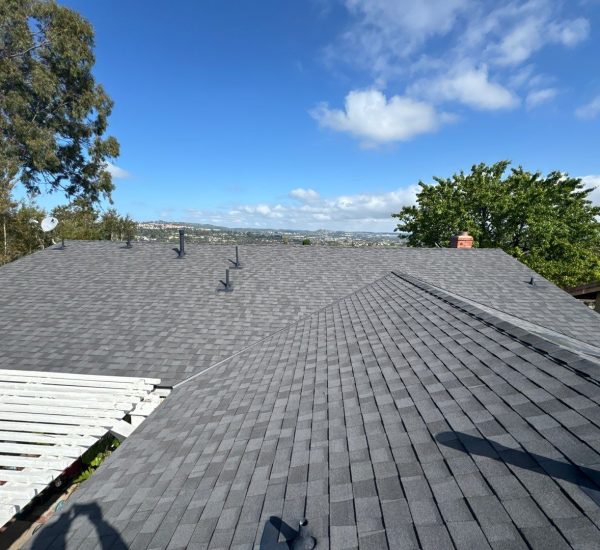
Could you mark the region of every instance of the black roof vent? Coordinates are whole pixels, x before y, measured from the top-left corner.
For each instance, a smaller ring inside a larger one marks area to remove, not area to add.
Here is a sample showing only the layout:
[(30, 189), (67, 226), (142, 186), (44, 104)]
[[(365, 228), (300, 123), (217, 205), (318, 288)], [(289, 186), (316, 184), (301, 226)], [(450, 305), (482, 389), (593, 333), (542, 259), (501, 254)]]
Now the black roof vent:
[(180, 229), (179, 232), (179, 248), (173, 248), (173, 249), (178, 255), (178, 259), (183, 259), (185, 255), (185, 251), (184, 247), (185, 243), (184, 233), (184, 229)]
[(235, 261), (230, 259), (229, 260), (233, 265), (233, 269), (241, 269), (242, 267), (241, 263), (239, 259), (239, 252), (238, 247), (236, 244), (235, 250), (235, 254), (236, 258)]
[(224, 285), (218, 288), (218, 290), (225, 292), (232, 292), (233, 290), (233, 284), (230, 279), (229, 271), (228, 267), (225, 271), (225, 281), (221, 280), (220, 281), (221, 285)]

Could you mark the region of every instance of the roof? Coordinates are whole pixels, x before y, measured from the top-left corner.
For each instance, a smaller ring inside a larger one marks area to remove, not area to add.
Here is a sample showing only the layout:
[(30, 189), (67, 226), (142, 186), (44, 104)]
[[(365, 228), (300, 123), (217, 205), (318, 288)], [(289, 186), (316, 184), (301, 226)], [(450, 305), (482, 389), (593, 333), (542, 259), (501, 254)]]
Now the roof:
[[(34, 538), (31, 548), (97, 548), (121, 548), (251, 548), (262, 540), (264, 521), (275, 515), (291, 526), (305, 516), (320, 548), (344, 549), (351, 548), (597, 548), (600, 537), (600, 383), (596, 364), (400, 270), (382, 276), (244, 349), (181, 385), (75, 494), (71, 502)], [(481, 254), (484, 260), (498, 256)]]
[[(239, 248), (244, 269), (231, 271), (235, 289), (231, 294), (216, 291), (234, 252), (233, 246), (188, 245), (186, 258), (178, 261), (169, 244), (137, 243), (130, 250), (115, 242), (91, 242), (67, 242), (66, 249), (48, 248), (0, 268), (0, 335), (0, 368), (92, 374), (157, 377), (169, 386), (182, 381), (334, 301), (395, 270), (406, 273), (471, 301), (516, 323), (525, 320), (537, 330), (547, 329), (575, 341), (575, 345), (596, 345), (600, 340), (600, 325), (596, 313), (498, 249), (475, 249), (353, 248), (249, 245)], [(536, 284), (527, 284), (533, 276)]]

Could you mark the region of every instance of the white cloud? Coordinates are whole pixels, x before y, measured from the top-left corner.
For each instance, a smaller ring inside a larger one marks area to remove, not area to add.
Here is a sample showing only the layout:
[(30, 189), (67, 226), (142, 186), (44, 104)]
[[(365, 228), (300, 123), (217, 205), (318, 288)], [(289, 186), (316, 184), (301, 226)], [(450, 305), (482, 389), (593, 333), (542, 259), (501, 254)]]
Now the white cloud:
[(502, 38), (496, 49), (497, 53), (495, 57), (495, 61), (501, 64), (510, 65), (518, 64), (528, 60), (533, 53), (542, 47), (544, 40), (542, 35), (543, 21), (536, 17), (531, 17), (516, 26)]
[(331, 129), (336, 131), (349, 133), (364, 140), (364, 144), (370, 146), (382, 143), (398, 141), (406, 141), (419, 134), (435, 131), (442, 123), (450, 120), (447, 115), (437, 113), (433, 106), (424, 102), (401, 96), (393, 96), (387, 99), (383, 93), (374, 89), (352, 91), (346, 96), (344, 110), (330, 109), (327, 104), (322, 104), (311, 111), (311, 115), (317, 120), (322, 127)]
[(289, 196), (299, 200), (308, 202), (316, 200), (320, 197), (319, 193), (312, 189), (308, 188), (307, 189), (301, 188), (297, 188), (290, 191)]
[(550, 26), (551, 37), (550, 38), (552, 42), (558, 43), (568, 47), (572, 47), (587, 39), (590, 32), (590, 26), (589, 21), (583, 18), (579, 18), (569, 21), (554, 23)]
[(118, 179), (125, 179), (131, 177), (131, 174), (127, 171), (107, 161), (106, 166), (106, 170), (111, 174), (113, 178)]
[(445, 35), (452, 30), (456, 20), (473, 0), (422, 0), (409, 2), (393, 0), (345, 0), (344, 4), (354, 21), (327, 50), (329, 61), (348, 61), (352, 64), (358, 64), (374, 72), (376, 76), (385, 79), (390, 73), (394, 73), (399, 60), (404, 59), (419, 48), (426, 40), (432, 37)]
[[(495, 31), (501, 36), (497, 46), (492, 45), (488, 50), (495, 53), (495, 61), (502, 65), (516, 65), (530, 59), (534, 53), (549, 44), (557, 44), (572, 48), (586, 39), (589, 34), (589, 23), (584, 17), (571, 20), (552, 20), (549, 16), (551, 12), (548, 8), (546, 0), (532, 0), (519, 7), (514, 7), (508, 10), (499, 10), (500, 14), (511, 14), (507, 17), (498, 16), (498, 24), (500, 28)], [(503, 33), (502, 25), (508, 26), (509, 32)]]
[(588, 196), (589, 198), (595, 205), (600, 206), (600, 175), (588, 175), (581, 178), (587, 189), (591, 187), (596, 188)]
[(470, 4), (469, 0), (421, 0), (417, 2), (412, 2), (388, 0), (346, 0), (345, 4), (349, 11), (359, 16), (361, 25), (372, 26), (384, 32), (391, 33), (402, 31), (413, 37), (427, 38), (432, 35), (444, 34), (451, 29), (458, 14)]
[[(418, 1), (384, 0), (345, 0), (344, 4), (351, 17), (351, 22), (328, 49), (328, 58), (369, 69), (376, 78), (386, 78), (406, 71), (422, 55), (448, 62), (468, 58), (476, 64), (496, 62), (503, 65), (514, 65), (524, 62), (546, 45), (551, 44), (573, 47), (589, 37), (590, 22), (583, 17), (567, 18), (562, 13), (562, 4), (551, 0), (500, 1), (486, 2), (471, 0), (422, 0)], [(424, 52), (425, 47), (442, 37), (446, 40), (443, 46), (434, 43), (429, 51)]]
[(257, 204), (259, 205), (247, 205), (239, 206), (229, 211), (229, 214), (234, 216), (247, 215), (256, 216), (269, 219), (280, 219), (284, 217), (283, 213), (285, 210), (285, 206), (279, 205)]
[(457, 101), (478, 110), (487, 110), (506, 109), (516, 107), (519, 103), (518, 97), (511, 91), (499, 84), (489, 80), (487, 68), (483, 67), (479, 69), (470, 68), (463, 70), (459, 70), (430, 81), (422, 80), (413, 85), (410, 89), (412, 93), (423, 95), (437, 101)]
[(552, 88), (547, 88), (543, 89), (530, 91), (526, 99), (526, 104), (528, 108), (534, 108), (544, 103), (551, 101), (558, 93), (556, 89)]
[(592, 119), (600, 114), (600, 95), (598, 95), (588, 103), (576, 109), (575, 113), (578, 118), (583, 119)]
[[(540, 106), (551, 99), (552, 75), (538, 74), (535, 55), (549, 45), (572, 48), (588, 38), (590, 33), (590, 22), (577, 12), (584, 9), (579, 5), (548, 0), (503, 0), (482, 2), (475, 0), (342, 0), (351, 20), (334, 41), (325, 48), (325, 60), (338, 71), (346, 67), (367, 71), (377, 90), (387, 89), (388, 102), (382, 93), (371, 90), (349, 92), (345, 110), (329, 109), (325, 104), (311, 113), (324, 126), (365, 138), (371, 143), (408, 139), (418, 134), (435, 130), (443, 121), (429, 103), (440, 101), (461, 103), (477, 110), (488, 110), (516, 108), (524, 95), (526, 107)], [(366, 110), (367, 101), (372, 102), (379, 118), (371, 124), (362, 115)], [(419, 114), (409, 121), (404, 113), (413, 109), (409, 102), (415, 102)]]
[(204, 223), (240, 227), (265, 227), (277, 229), (313, 229), (380, 231), (393, 231), (396, 224), (391, 214), (399, 211), (403, 206), (414, 204), (418, 187), (416, 185), (387, 192), (377, 193), (365, 193), (327, 197), (323, 197), (314, 190), (310, 202), (296, 200), (283, 204), (279, 203), (271, 204), (266, 203), (238, 205), (226, 211), (213, 211), (188, 209), (185, 214)]

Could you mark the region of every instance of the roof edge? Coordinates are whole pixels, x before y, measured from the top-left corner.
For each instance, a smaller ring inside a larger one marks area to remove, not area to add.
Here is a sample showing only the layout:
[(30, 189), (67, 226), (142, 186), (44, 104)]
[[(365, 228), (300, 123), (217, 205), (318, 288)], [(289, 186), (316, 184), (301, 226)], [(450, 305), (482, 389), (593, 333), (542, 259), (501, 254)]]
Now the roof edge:
[[(391, 271), (393, 275), (444, 301), (501, 332), (506, 334), (570, 369), (576, 374), (585, 378), (600, 382), (600, 349), (574, 339), (570, 339), (582, 347), (591, 348), (597, 350), (598, 356), (581, 350), (576, 350), (563, 341), (558, 342), (550, 339), (549, 331), (543, 327), (539, 327), (540, 331), (533, 333), (531, 329), (520, 326), (508, 315), (502, 317), (496, 313), (485, 309), (478, 304), (407, 274), (395, 271)], [(539, 326), (531, 323), (527, 323), (535, 327)], [(561, 334), (564, 339), (569, 338)]]

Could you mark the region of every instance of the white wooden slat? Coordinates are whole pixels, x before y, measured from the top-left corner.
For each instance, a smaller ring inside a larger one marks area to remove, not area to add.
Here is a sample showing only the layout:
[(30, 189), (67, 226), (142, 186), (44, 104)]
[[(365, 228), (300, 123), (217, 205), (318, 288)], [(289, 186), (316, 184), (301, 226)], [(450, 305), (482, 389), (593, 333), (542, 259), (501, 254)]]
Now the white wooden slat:
[(24, 483), (43, 483), (48, 484), (61, 474), (62, 470), (10, 470), (0, 469), (0, 480), (5, 481), (17, 480)]
[(0, 525), (3, 525), (9, 521), (14, 515), (15, 514), (11, 514), (9, 515), (5, 513), (0, 513)]
[(25, 507), (31, 501), (33, 497), (28, 497), (23, 493), (19, 495), (17, 494), (4, 494), (0, 492), (0, 504), (17, 506), (21, 509)]
[(17, 442), (45, 444), (50, 445), (60, 445), (88, 448), (92, 446), (98, 439), (92, 436), (57, 434), (49, 434), (26, 432), (22, 432), (0, 431), (0, 442), (18, 443)]
[(0, 454), (0, 467), (15, 467), (44, 470), (49, 469), (57, 470), (61, 471), (69, 467), (77, 459), (69, 458), (57, 458), (35, 457), (28, 457)]
[(72, 425), (76, 426), (82, 424), (86, 426), (94, 426), (109, 427), (113, 424), (113, 419), (99, 418), (86, 418), (85, 423), (77, 417), (73, 416), (40, 414), (19, 412), (18, 413), (2, 411), (0, 409), (0, 420), (31, 422), (44, 422), (47, 424), (59, 424)]
[(100, 438), (110, 431), (122, 440), (131, 434), (136, 427), (122, 419), (130, 413), (136, 426), (161, 403), (160, 396), (153, 392), (160, 379), (67, 374), (0, 369), (0, 527), (63, 472)]
[(151, 414), (157, 407), (159, 403), (145, 402), (140, 402), (134, 409), (131, 414), (142, 416), (147, 416)]
[[(8, 403), (4, 403), (0, 399), (0, 413), (24, 413), (41, 414), (54, 416), (57, 415), (61, 416), (77, 417), (79, 423), (87, 423), (87, 417), (96, 418), (119, 419), (124, 416), (124, 412), (113, 409), (93, 409), (77, 408), (54, 406), (48, 406), (28, 405)], [(80, 421), (78, 419), (85, 419)]]
[(130, 417), (131, 421), (131, 425), (135, 428), (136, 428), (143, 423), (143, 422), (146, 418), (145, 416), (137, 415), (131, 415)]
[(0, 506), (6, 506), (15, 510), (12, 515), (14, 515), (20, 512), (29, 504), (30, 500), (26, 499), (22, 499), (13, 497), (12, 498), (8, 497), (4, 498), (0, 497)]
[(145, 384), (142, 381), (138, 384), (123, 383), (107, 381), (106, 382), (98, 381), (78, 380), (68, 379), (48, 378), (41, 376), (33, 378), (20, 376), (17, 373), (12, 375), (3, 375), (0, 380), (7, 382), (16, 382), (40, 384), (50, 386), (88, 387), (94, 388), (135, 389), (143, 389), (149, 391), (153, 390), (153, 385)]
[(4, 421), (0, 420), (0, 430), (21, 431), (45, 434), (61, 434), (72, 435), (72, 434), (101, 437), (108, 431), (101, 426), (81, 426), (69, 425), (51, 424), (40, 422), (26, 422)]
[(115, 437), (121, 441), (127, 438), (134, 431), (135, 427), (128, 423), (124, 421), (120, 421), (114, 425), (113, 425), (110, 431)]
[(5, 404), (14, 404), (44, 406), (57, 406), (65, 408), (81, 408), (97, 410), (106, 410), (113, 409), (119, 411), (129, 412), (135, 404), (131, 402), (121, 402), (109, 400), (97, 401), (85, 401), (81, 400), (81, 394), (78, 399), (42, 397), (36, 397), (12, 395), (0, 395), (0, 403)]
[(18, 506), (9, 505), (5, 504), (1, 504), (3, 505), (0, 505), (0, 515), (4, 516), (8, 515), (9, 519), (13, 516), (20, 511), (21, 508)]
[(36, 489), (28, 485), (24, 485), (18, 488), (16, 487), (12, 487), (6, 490), (5, 486), (0, 487), (0, 502), (5, 503), (10, 503), (12, 498), (15, 501), (21, 501), (26, 500), (26, 503), (29, 502), (38, 495), (48, 486), (44, 484), (40, 484), (36, 487), (42, 487), (42, 489)]
[(133, 377), (102, 375), (93, 375), (79, 374), (61, 373), (41, 371), (17, 370), (0, 369), (0, 379), (4, 375), (11, 375), (18, 374), (26, 376), (38, 376), (42, 375), (48, 378), (75, 379), (80, 380), (103, 381), (131, 382), (136, 383), (142, 381), (148, 384), (156, 385), (160, 384), (161, 380), (156, 378)]
[(126, 396), (143, 397), (149, 394), (149, 390), (131, 387), (123, 389), (115, 388), (104, 388), (61, 386), (56, 386), (32, 383), (4, 382), (0, 382), (0, 394), (5, 391), (15, 392), (13, 391), (35, 391), (53, 394), (67, 393), (83, 395), (91, 398), (92, 396), (104, 399), (108, 396)]
[(14, 493), (4, 493), (0, 492), (0, 504), (9, 505), (15, 505), (23, 508), (32, 501), (31, 500), (37, 496), (28, 492)]
[(22, 483), (12, 480), (14, 481), (7, 481), (4, 485), (0, 486), (0, 493), (4, 493), (6, 494), (13, 493), (17, 495), (31, 495), (31, 498), (38, 495), (49, 486), (44, 483)]
[(50, 457), (65, 457), (78, 458), (88, 449), (86, 447), (78, 446), (66, 446), (52, 445), (17, 443), (12, 443), (0, 442), (0, 454), (6, 454), (8, 453), (13, 454), (36, 455)]

